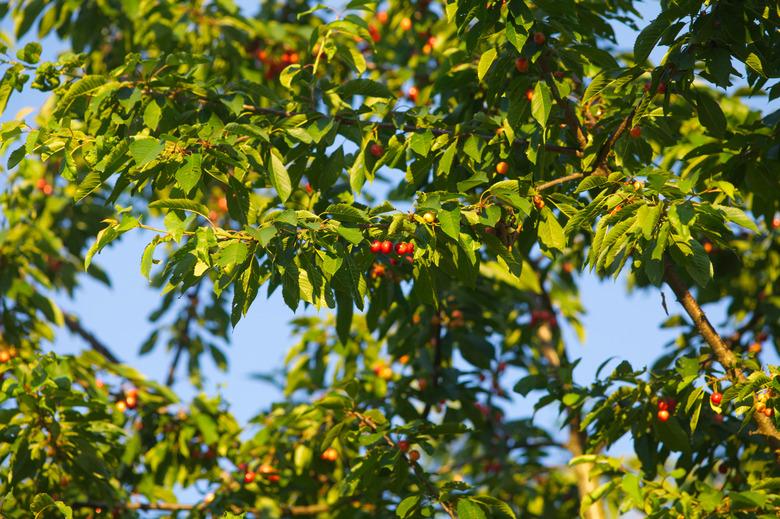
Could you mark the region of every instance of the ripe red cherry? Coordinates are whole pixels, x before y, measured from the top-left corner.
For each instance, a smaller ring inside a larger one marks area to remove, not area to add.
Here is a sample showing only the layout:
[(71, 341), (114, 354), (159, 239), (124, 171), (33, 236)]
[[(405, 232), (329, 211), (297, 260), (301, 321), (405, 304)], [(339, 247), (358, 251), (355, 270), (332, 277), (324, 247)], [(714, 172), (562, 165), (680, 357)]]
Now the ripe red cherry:
[(725, 474), (728, 472), (729, 468), (727, 464), (723, 463), (721, 463), (718, 468), (719, 473), (721, 474)]
[(407, 254), (408, 250), (408, 245), (404, 242), (399, 242), (395, 247), (395, 252), (399, 255), (403, 255)]
[(529, 67), (529, 63), (528, 59), (523, 57), (518, 57), (515, 62), (515, 66), (518, 72), (523, 73), (527, 72)]
[(718, 392), (714, 392), (710, 397), (710, 401), (715, 405), (719, 405), (722, 401), (723, 396), (722, 393)]
[(772, 223), (772, 227), (773, 229), (777, 229), (780, 228), (780, 216), (777, 216), (773, 218)]
[(658, 419), (662, 422), (665, 422), (669, 419), (670, 415), (669, 411), (665, 410), (659, 410), (657, 414)]
[(415, 86), (411, 86), (408, 90), (407, 92), (407, 96), (411, 101), (416, 102), (417, 102), (418, 97), (419, 93), (419, 89)]
[(407, 32), (411, 30), (412, 28), (412, 23), (411, 19), (407, 17), (408, 18), (403, 18), (400, 23), (400, 27), (402, 31)]
[(321, 459), (328, 461), (335, 462), (338, 458), (338, 454), (337, 450), (331, 447), (328, 447), (321, 455)]
[(532, 101), (534, 96), (534, 90), (532, 89), (528, 89), (525, 93), (525, 97), (526, 97), (528, 101)]
[(420, 459), (420, 455), (419, 451), (415, 450), (411, 450), (408, 454), (409, 458), (412, 462), (416, 462)]
[(414, 244), (410, 242), (408, 242), (407, 244), (406, 242), (407, 248), (407, 254), (413, 254), (414, 250)]
[(664, 399), (662, 399), (658, 401), (658, 409), (661, 410), (668, 410), (669, 408), (668, 402)]
[(378, 253), (381, 251), (382, 247), (382, 242), (378, 240), (374, 240), (370, 245), (370, 249), (372, 253)]
[(640, 137), (642, 132), (641, 127), (637, 126), (635, 126), (631, 128), (629, 133), (632, 138), (638, 138)]
[(384, 149), (382, 145), (377, 143), (373, 143), (370, 148), (370, 152), (374, 157), (378, 158), (382, 156), (384, 152)]
[(398, 447), (401, 452), (406, 452), (408, 451), (410, 447), (410, 443), (406, 440), (402, 440), (397, 443)]
[(496, 166), (496, 172), (499, 174), (504, 175), (508, 173), (509, 169), (509, 164), (505, 161), (500, 161)]
[(542, 32), (535, 32), (533, 36), (534, 42), (535, 44), (540, 46), (544, 44), (546, 40), (546, 35)]
[(666, 92), (666, 89), (667, 87), (665, 82), (661, 81), (658, 86), (657, 91), (657, 93), (662, 94)]
[(243, 479), (244, 483), (248, 484), (253, 482), (255, 480), (256, 474), (255, 472), (251, 471), (247, 471), (244, 475)]
[(393, 250), (393, 244), (390, 240), (386, 240), (381, 243), (381, 252), (385, 254), (390, 254)]
[(48, 185), (47, 181), (43, 178), (39, 178), (36, 183), (36, 187), (40, 190), (42, 190)]

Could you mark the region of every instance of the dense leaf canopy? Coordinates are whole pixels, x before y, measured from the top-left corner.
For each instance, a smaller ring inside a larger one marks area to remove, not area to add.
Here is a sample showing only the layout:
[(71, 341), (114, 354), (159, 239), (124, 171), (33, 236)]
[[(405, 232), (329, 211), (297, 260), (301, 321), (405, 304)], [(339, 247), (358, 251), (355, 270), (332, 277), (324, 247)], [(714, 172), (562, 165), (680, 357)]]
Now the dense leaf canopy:
[[(773, 409), (780, 397), (780, 373), (762, 357), (776, 358), (780, 332), (780, 113), (754, 109), (780, 97), (780, 10), (776, 2), (753, 0), (662, 0), (657, 19), (643, 20), (631, 0), (545, 0), (351, 1), (328, 7), (303, 0), (262, 2), (255, 12), (241, 10), (230, 0), (18, 0), (0, 3), (0, 14), (16, 34), (2, 37), (0, 110), (21, 90), (49, 93), (36, 116), (5, 117), (0, 136), (7, 166), (0, 195), (0, 515), (7, 517), (133, 517), (147, 510), (190, 517), (247, 513), (260, 517), (585, 517), (596, 519), (634, 510), (651, 517), (776, 517), (780, 509), (779, 434)], [(288, 307), (324, 310), (292, 321), (298, 338), (287, 354), (283, 400), (242, 426), (217, 396), (182, 402), (171, 389), (177, 366), (186, 365), (192, 383), (200, 387), (204, 355), (226, 367), (225, 343), (261, 290), (280, 291)], [(591, 385), (577, 385), (560, 325), (584, 334), (577, 273), (625, 279), (637, 291), (671, 287), (666, 323), (680, 334), (651, 367), (606, 361)], [(171, 349), (171, 376), (157, 383), (118, 360), (77, 315), (62, 312), (53, 296), (74, 295), (87, 276), (109, 284), (99, 253), (131, 232), (147, 237), (139, 271), (161, 292), (142, 351)], [(516, 395), (535, 395), (535, 411), (549, 406), (559, 412), (564, 432), (531, 416), (505, 418), (503, 408)], [(64, 326), (84, 339), (88, 349), (76, 357), (41, 352)], [(618, 23), (639, 31), (631, 52), (621, 51), (613, 31)], [(700, 305), (720, 300), (727, 309), (727, 321), (711, 324)], [(69, 50), (47, 61), (40, 43), (56, 35)], [(609, 448), (622, 438), (634, 446), (632, 456), (613, 457)], [(178, 503), (183, 492), (200, 500)]]

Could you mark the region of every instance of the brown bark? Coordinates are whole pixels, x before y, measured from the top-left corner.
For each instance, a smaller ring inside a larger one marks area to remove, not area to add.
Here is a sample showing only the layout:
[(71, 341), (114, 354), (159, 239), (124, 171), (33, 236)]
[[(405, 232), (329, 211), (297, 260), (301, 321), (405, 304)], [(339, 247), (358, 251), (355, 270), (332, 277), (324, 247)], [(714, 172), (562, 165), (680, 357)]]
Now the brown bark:
[[(665, 280), (688, 315), (692, 320), (698, 332), (712, 350), (719, 363), (724, 367), (731, 382), (735, 383), (745, 380), (745, 376), (739, 366), (738, 359), (711, 324), (706, 315), (683, 281), (678, 275), (672, 262), (667, 258), (665, 266)], [(760, 413), (754, 413), (753, 417), (757, 427), (758, 433), (780, 442), (780, 434), (771, 419)]]

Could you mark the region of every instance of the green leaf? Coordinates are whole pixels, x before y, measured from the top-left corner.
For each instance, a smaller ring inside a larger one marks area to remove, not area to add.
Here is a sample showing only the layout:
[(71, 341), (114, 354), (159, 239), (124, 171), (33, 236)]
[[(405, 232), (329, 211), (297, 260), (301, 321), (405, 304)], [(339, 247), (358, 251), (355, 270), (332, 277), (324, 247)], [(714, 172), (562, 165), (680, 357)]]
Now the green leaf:
[(538, 234), (541, 243), (548, 248), (555, 249), (562, 251), (566, 245), (566, 238), (563, 229), (555, 217), (554, 213), (546, 206), (542, 212), (543, 218), (539, 221)]
[(634, 44), (634, 58), (637, 64), (641, 64), (645, 62), (656, 45), (659, 41), (663, 33), (669, 26), (672, 21), (671, 16), (666, 12), (662, 12), (659, 16), (644, 28), (637, 37)]
[(338, 88), (338, 92), (341, 97), (362, 96), (366, 97), (393, 98), (393, 94), (385, 84), (368, 79), (353, 79), (345, 83)]
[(175, 177), (178, 184), (184, 192), (185, 194), (189, 194), (199, 181), (202, 175), (202, 170), (201, 166), (202, 158), (201, 154), (197, 153), (193, 153), (187, 157), (186, 161), (176, 172)]
[(457, 504), (457, 511), (459, 519), (486, 519), (486, 515), (481, 506), (466, 498), (461, 498)]
[(17, 53), (17, 58), (28, 63), (34, 64), (38, 63), (42, 51), (42, 47), (40, 43), (36, 42), (30, 42), (25, 45), (23, 49), (20, 49)]
[(552, 97), (550, 87), (545, 83), (540, 81), (536, 83), (534, 94), (531, 104), (532, 115), (539, 124), (544, 129), (548, 120), (552, 106)]
[(491, 48), (483, 53), (480, 58), (477, 69), (478, 71), (478, 79), (482, 81), (489, 69), (492, 64), (496, 58), (497, 52), (495, 48)]
[(143, 137), (132, 142), (129, 147), (131, 155), (138, 166), (142, 167), (157, 158), (160, 153), (164, 149), (164, 145), (154, 138), (148, 137)]
[(764, 77), (767, 77), (763, 69), (762, 63), (759, 57), (755, 53), (750, 53), (745, 60), (745, 64), (751, 69), (755, 72)]
[(603, 176), (589, 175), (582, 180), (576, 188), (575, 193), (579, 193), (603, 186), (608, 183), (608, 179)]
[(148, 280), (150, 279), (150, 273), (153, 262), (153, 254), (156, 247), (159, 242), (159, 237), (155, 237), (144, 249), (142, 256), (141, 264), (140, 269), (143, 276)]
[(158, 104), (153, 100), (146, 106), (143, 117), (144, 123), (146, 126), (156, 132), (162, 112)]
[(280, 155), (275, 149), (272, 149), (270, 153), (271, 170), (270, 175), (271, 182), (282, 202), (286, 202), (292, 192), (291, 181), (289, 175)]
[(516, 519), (516, 516), (509, 504), (499, 499), (493, 497), (491, 496), (482, 495), (478, 496), (471, 497), (473, 501), (481, 503), (496, 510), (505, 516), (511, 519)]
[(699, 120), (713, 136), (720, 138), (724, 137), (727, 127), (727, 120), (719, 104), (706, 93), (701, 91), (696, 93), (697, 105), (697, 112)]
[(239, 240), (232, 241), (219, 252), (219, 257), (216, 264), (227, 269), (244, 262), (248, 254), (248, 247)]
[(342, 222), (365, 223), (369, 221), (368, 214), (363, 210), (349, 204), (340, 203), (338, 204), (332, 204), (323, 212), (331, 215), (334, 219)]
[(99, 75), (87, 75), (73, 83), (65, 94), (60, 100), (55, 111), (55, 115), (59, 117), (67, 111), (75, 100), (82, 96), (90, 94), (104, 85), (107, 81), (105, 76)]
[(714, 204), (712, 207), (722, 212), (728, 220), (734, 223), (752, 231), (758, 233), (759, 230), (755, 222), (742, 210), (736, 207)]
[(518, 28), (511, 21), (507, 21), (506, 26), (505, 34), (508, 41), (513, 45), (518, 52), (522, 52), (525, 44), (528, 38), (528, 34), (527, 31), (518, 32)]
[(661, 216), (661, 204), (650, 206), (644, 205), (639, 208), (636, 214), (636, 223), (642, 231), (644, 238), (648, 240), (652, 238), (653, 231), (655, 228)]
[(399, 504), (396, 510), (396, 515), (401, 518), (407, 517), (412, 510), (416, 507), (420, 500), (420, 495), (411, 495), (402, 500)]
[(606, 70), (600, 73), (600, 74), (593, 78), (583, 94), (582, 103), (587, 103), (590, 99), (599, 94), (612, 82), (612, 79)]
[(460, 218), (461, 216), (460, 209), (457, 207), (449, 211), (443, 210), (437, 214), (443, 232), (453, 239), (457, 241), (460, 233)]
[(429, 130), (422, 132), (417, 132), (413, 134), (409, 141), (409, 147), (416, 153), (421, 156), (426, 157), (430, 151), (433, 140), (433, 133)]
[(712, 278), (714, 273), (712, 264), (707, 253), (699, 242), (695, 240), (688, 241), (693, 254), (685, 259), (684, 266), (688, 273), (699, 286), (703, 287), (707, 285)]
[(209, 211), (207, 207), (195, 201), (187, 199), (165, 199), (153, 201), (149, 204), (149, 208), (160, 209), (178, 210), (197, 213), (208, 219)]

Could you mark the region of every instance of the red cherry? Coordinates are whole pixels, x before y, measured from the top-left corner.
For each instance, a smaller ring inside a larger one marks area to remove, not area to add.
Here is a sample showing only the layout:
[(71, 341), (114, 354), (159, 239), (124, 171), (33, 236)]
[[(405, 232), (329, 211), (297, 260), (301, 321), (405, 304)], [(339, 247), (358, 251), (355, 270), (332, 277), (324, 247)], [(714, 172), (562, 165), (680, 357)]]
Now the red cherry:
[(500, 161), (502, 162), (497, 163), (495, 168), (497, 173), (503, 175), (507, 174), (509, 170), (509, 164), (505, 161)]
[(658, 419), (662, 422), (665, 422), (669, 419), (670, 415), (669, 411), (665, 410), (659, 410), (657, 414)]
[(390, 240), (386, 240), (381, 243), (381, 252), (385, 254), (390, 254), (393, 250), (393, 244)]
[(251, 471), (247, 471), (244, 475), (243, 479), (244, 483), (248, 484), (253, 482), (254, 481), (256, 476), (255, 472)]
[(412, 462), (416, 462), (420, 459), (420, 455), (419, 451), (415, 450), (411, 450), (408, 454), (409, 458)]
[(413, 254), (414, 250), (414, 244), (410, 242), (407, 242), (407, 254)]
[(724, 474), (725, 474), (728, 472), (729, 468), (727, 464), (723, 463), (721, 463), (718, 468), (719, 473)]
[(661, 81), (658, 86), (657, 91), (657, 93), (662, 94), (666, 92), (667, 87), (665, 82)]
[(534, 96), (534, 90), (529, 88), (525, 93), (525, 97), (526, 97), (528, 101), (532, 101), (532, 100)]
[(411, 101), (416, 102), (417, 102), (418, 97), (419, 93), (419, 89), (415, 86), (411, 86), (408, 90), (407, 92), (407, 96)]
[(710, 396), (710, 400), (714, 405), (718, 406), (722, 402), (723, 394), (719, 392), (715, 392)]
[(540, 46), (544, 44), (546, 40), (546, 35), (542, 32), (535, 32), (533, 36), (534, 42), (536, 45)]
[(382, 242), (378, 240), (373, 240), (375, 241), (371, 242), (370, 249), (372, 253), (379, 253), (382, 249)]
[(410, 447), (410, 443), (406, 440), (402, 440), (397, 443), (398, 447), (401, 452), (406, 452), (408, 451)]
[(641, 127), (637, 126), (635, 126), (631, 128), (629, 133), (632, 138), (638, 138), (640, 137), (642, 132)]
[(518, 72), (523, 73), (527, 72), (529, 67), (529, 63), (528, 59), (523, 57), (518, 57), (515, 62), (515, 66)]
[(772, 221), (772, 227), (773, 229), (777, 229), (780, 228), (780, 216), (775, 216)]
[(407, 32), (411, 30), (412, 28), (412, 23), (411, 19), (407, 17), (408, 18), (403, 18), (400, 23), (400, 27), (402, 31)]
[(669, 409), (668, 402), (664, 399), (660, 399), (658, 402), (658, 409), (661, 410), (667, 410)]
[(370, 148), (370, 152), (374, 157), (378, 158), (382, 156), (384, 152), (384, 149), (382, 145), (377, 143), (373, 143)]
[(407, 254), (408, 250), (408, 245), (404, 242), (399, 242), (395, 247), (395, 252), (399, 255), (403, 255)]
[(377, 13), (377, 20), (380, 24), (384, 24), (388, 22), (389, 17), (387, 12), (385, 11), (381, 11)]

